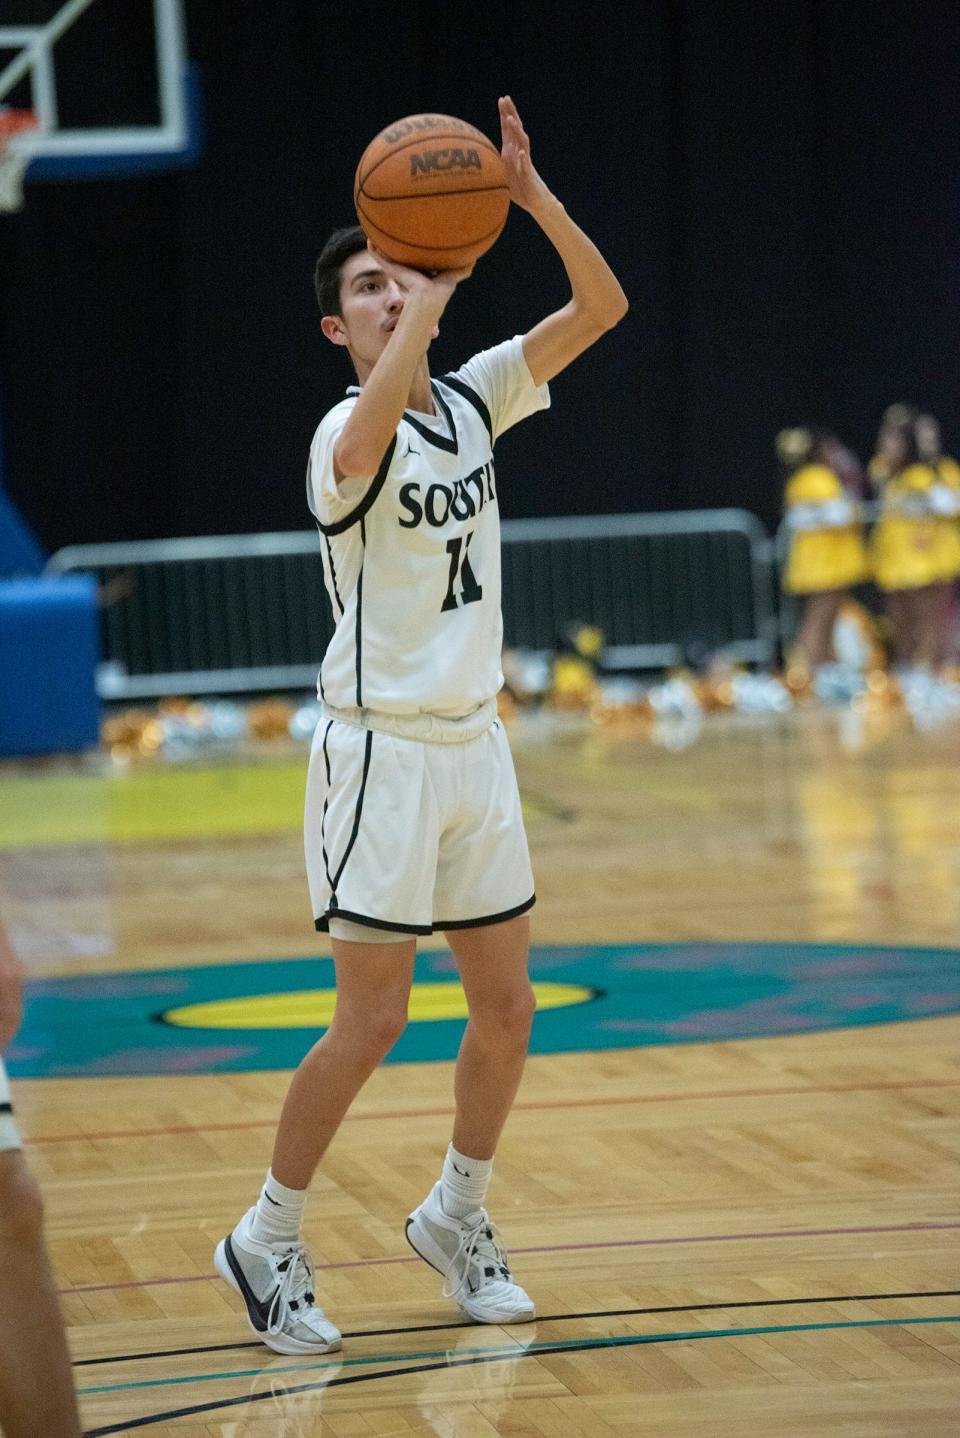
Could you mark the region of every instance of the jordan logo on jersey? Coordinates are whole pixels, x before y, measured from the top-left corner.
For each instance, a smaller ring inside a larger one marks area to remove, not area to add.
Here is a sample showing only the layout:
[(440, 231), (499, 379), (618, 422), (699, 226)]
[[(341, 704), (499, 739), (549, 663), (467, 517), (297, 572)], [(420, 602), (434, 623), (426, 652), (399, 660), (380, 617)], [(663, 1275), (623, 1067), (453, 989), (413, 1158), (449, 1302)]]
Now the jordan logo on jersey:
[(436, 482), (430, 485), (424, 494), (420, 483), (410, 482), (402, 486), (399, 493), (399, 501), (407, 516), (398, 519), (399, 526), (412, 529), (426, 523), (435, 528), (441, 528), (450, 516), (459, 521), (465, 521), (476, 516), (487, 502), (496, 499), (493, 464), (489, 461), (465, 477), (458, 480), (451, 486)]

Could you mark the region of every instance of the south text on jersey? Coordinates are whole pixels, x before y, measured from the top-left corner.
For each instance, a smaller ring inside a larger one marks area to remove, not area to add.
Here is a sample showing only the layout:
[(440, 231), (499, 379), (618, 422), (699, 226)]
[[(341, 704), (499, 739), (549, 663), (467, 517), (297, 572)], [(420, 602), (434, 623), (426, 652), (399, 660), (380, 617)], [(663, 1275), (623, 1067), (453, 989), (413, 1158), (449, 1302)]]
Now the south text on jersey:
[(413, 529), (425, 524), (440, 529), (451, 516), (460, 522), (476, 517), (487, 502), (496, 500), (493, 463), (489, 461), (465, 477), (455, 481), (452, 486), (436, 482), (429, 485), (425, 492), (418, 482), (405, 483), (399, 490), (399, 502), (406, 514), (398, 519), (400, 527)]

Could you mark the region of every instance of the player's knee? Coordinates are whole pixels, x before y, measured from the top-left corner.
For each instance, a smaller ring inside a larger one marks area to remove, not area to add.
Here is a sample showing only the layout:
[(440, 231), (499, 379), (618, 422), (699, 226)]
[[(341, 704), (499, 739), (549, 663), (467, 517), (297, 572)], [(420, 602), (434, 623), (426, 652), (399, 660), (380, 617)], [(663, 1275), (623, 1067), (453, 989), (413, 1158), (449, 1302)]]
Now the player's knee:
[(529, 1037), (536, 1008), (536, 1000), (532, 987), (528, 984), (512, 998), (507, 1007), (506, 1023), (518, 1037), (526, 1041)]
[(20, 1246), (34, 1243), (42, 1237), (44, 1210), (40, 1190), (23, 1157), (19, 1152), (0, 1155), (0, 1242), (15, 1242)]
[(525, 1044), (529, 1037), (536, 1006), (535, 996), (531, 987), (526, 985), (497, 998), (495, 1002), (470, 1015), (472, 1019), (487, 1030), (493, 1039), (505, 1047), (512, 1047), (518, 1044)]
[(365, 1015), (362, 1023), (358, 1027), (358, 1038), (369, 1054), (378, 1061), (389, 1052), (405, 1030), (408, 1021), (407, 998), (402, 1002), (384, 1002)]

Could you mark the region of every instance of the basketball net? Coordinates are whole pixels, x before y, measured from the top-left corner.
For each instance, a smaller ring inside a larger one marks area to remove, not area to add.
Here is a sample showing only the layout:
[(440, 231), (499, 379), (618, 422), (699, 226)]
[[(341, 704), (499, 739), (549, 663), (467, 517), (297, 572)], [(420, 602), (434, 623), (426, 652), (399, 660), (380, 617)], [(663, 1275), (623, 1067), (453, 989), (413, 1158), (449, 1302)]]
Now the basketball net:
[[(31, 110), (0, 107), (0, 213), (15, 213), (24, 206), (23, 177), (32, 156), (31, 132), (37, 131), (37, 118)], [(20, 137), (16, 146), (10, 143), (16, 135)]]

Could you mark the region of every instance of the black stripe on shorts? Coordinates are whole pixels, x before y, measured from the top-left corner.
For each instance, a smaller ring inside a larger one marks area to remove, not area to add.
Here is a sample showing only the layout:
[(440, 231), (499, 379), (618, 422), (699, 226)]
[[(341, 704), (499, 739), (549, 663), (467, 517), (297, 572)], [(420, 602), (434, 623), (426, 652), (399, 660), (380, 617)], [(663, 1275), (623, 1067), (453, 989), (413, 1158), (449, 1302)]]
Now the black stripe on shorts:
[(433, 931), (431, 926), (427, 926), (392, 922), (331, 906), (324, 915), (314, 921), (317, 932), (329, 932), (329, 919), (336, 918), (365, 927), (380, 929), (389, 932), (396, 932), (399, 937), (429, 936)]
[(434, 931), (458, 930), (476, 928), (500, 923), (521, 915), (531, 909), (536, 901), (535, 893), (526, 901), (512, 909), (495, 914), (467, 920), (449, 921), (436, 921), (433, 926)]
[(337, 911), (336, 890), (359, 832), (366, 786), (371, 759), (373, 731), (367, 729), (365, 739), (363, 770), (352, 830), (346, 849), (337, 872), (332, 881), (330, 907), (331, 911)]

